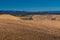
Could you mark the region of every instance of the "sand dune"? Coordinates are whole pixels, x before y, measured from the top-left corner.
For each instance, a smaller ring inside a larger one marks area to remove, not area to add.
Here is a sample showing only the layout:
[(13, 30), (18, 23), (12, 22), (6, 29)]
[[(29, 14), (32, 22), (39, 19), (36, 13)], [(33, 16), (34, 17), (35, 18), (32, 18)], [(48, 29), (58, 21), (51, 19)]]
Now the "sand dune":
[(52, 20), (52, 18), (54, 18), (58, 21), (60, 21), (60, 15), (34, 15), (33, 18), (35, 20)]
[(60, 21), (56, 21), (46, 20), (42, 20), (38, 21), (34, 20), (21, 20), (20, 17), (17, 17), (9, 15), (3, 14), (5, 15), (0, 15), (0, 40), (60, 40), (60, 24), (59, 26), (60, 22)]
[(2, 14), (4, 15), (0, 15), (0, 19), (5, 19), (16, 20), (20, 20), (19, 17), (17, 17), (7, 14)]

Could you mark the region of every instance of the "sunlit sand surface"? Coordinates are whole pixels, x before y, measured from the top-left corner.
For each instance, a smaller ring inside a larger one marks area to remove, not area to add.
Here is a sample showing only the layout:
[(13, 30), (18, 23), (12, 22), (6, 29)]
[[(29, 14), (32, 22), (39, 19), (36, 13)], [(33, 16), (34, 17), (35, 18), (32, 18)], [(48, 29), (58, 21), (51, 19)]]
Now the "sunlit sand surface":
[[(0, 40), (60, 40), (60, 21), (54, 20), (53, 21), (51, 20), (46, 19), (48, 20), (39, 20), (37, 21), (38, 20), (33, 20), (36, 19), (35, 17), (34, 19), (32, 20), (24, 20), (20, 19), (20, 17), (13, 16), (11, 15), (3, 14), (5, 15), (0, 15)], [(41, 17), (42, 17), (42, 16), (41, 15)], [(39, 19), (40, 19), (40, 18), (39, 17)]]

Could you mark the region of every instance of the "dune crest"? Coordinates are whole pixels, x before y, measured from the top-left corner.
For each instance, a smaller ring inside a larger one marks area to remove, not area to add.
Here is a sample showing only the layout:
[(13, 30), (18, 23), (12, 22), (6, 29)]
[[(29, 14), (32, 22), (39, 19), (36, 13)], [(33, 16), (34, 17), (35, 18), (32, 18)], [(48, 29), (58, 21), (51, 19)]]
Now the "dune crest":
[(4, 15), (0, 15), (0, 19), (5, 19), (16, 20), (21, 20), (19, 18), (8, 14), (2, 14)]

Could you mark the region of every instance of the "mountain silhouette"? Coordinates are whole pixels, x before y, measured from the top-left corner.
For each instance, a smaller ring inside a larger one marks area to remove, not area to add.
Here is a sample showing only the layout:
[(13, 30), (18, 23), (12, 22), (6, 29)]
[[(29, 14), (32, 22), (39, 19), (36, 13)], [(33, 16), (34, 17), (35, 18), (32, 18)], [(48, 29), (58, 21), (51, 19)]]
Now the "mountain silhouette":
[(37, 12), (32, 12), (22, 11), (18, 11), (6, 10), (0, 10), (0, 14), (10, 14), (15, 15), (26, 14), (24, 15), (28, 14), (26, 15), (38, 14), (60, 14), (60, 11), (49, 11)]

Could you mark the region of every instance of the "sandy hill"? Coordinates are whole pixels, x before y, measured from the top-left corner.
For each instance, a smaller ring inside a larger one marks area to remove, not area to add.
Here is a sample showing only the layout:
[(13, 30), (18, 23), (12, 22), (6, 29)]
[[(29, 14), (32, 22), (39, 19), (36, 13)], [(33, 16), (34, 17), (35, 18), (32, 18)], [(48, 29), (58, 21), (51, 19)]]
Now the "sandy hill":
[(33, 18), (35, 20), (52, 20), (54, 18), (59, 21), (60, 19), (60, 15), (50, 15), (46, 14), (48, 15), (34, 15)]
[(46, 20), (34, 21), (36, 20), (22, 20), (18, 17), (13, 16), (4, 14), (5, 15), (0, 15), (0, 40), (60, 40), (60, 24), (59, 26), (60, 22), (60, 21), (56, 21)]
[(4, 15), (0, 15), (0, 19), (6, 19), (15, 20), (19, 20), (19, 18), (8, 14), (2, 14)]

